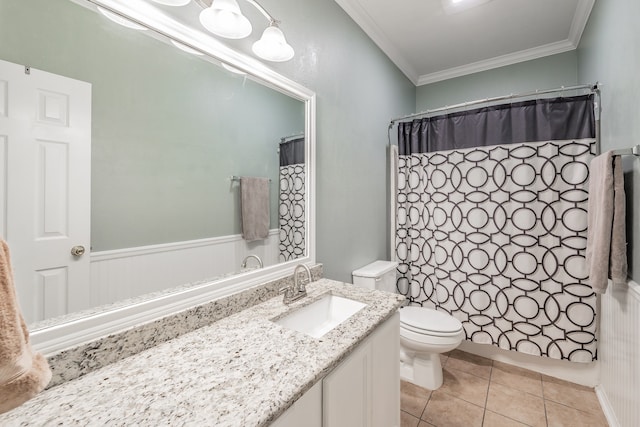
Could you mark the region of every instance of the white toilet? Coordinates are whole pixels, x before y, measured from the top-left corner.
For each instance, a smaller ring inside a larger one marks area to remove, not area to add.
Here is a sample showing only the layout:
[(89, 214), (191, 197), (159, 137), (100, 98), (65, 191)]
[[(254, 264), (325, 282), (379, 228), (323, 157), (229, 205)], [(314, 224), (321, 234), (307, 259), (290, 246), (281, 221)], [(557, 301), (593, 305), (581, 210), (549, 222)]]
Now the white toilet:
[[(439, 388), (443, 381), (442, 367), (440, 361), (440, 354), (455, 349), (461, 342), (465, 335), (461, 322), (446, 313), (423, 307), (408, 306), (400, 309), (400, 374), (402, 379), (422, 387), (432, 390)], [(396, 293), (396, 272), (397, 262), (383, 261), (376, 261), (357, 270), (352, 273), (354, 285), (362, 287)]]

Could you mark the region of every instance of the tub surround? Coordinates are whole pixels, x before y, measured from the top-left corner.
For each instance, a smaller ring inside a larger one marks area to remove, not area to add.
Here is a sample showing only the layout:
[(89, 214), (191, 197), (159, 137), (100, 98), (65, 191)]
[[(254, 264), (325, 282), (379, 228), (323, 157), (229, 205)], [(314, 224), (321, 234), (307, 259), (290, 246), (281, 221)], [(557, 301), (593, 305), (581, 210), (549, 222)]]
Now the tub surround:
[[(53, 387), (74, 379), (115, 362), (205, 326), (267, 300), (277, 295), (280, 288), (291, 285), (294, 276), (287, 277), (261, 284), (238, 293), (216, 299), (210, 302), (117, 333), (111, 334), (96, 340), (46, 356), (53, 374), (52, 379), (47, 388)], [(313, 281), (320, 279), (323, 274), (322, 264), (311, 267)], [(184, 288), (206, 283), (202, 282), (184, 285)]]
[[(22, 406), (0, 417), (0, 424), (9, 426), (35, 424), (105, 424), (250, 426), (267, 424), (273, 421), (301, 396), (335, 367), (365, 338), (400, 307), (404, 297), (379, 291), (373, 291), (326, 279), (322, 279), (307, 286), (309, 296), (288, 306), (284, 305), (281, 296), (274, 297), (210, 324), (141, 352), (44, 392)], [(319, 339), (284, 328), (271, 321), (288, 311), (311, 303), (328, 292), (364, 302), (367, 306)], [(260, 298), (247, 295), (241, 300), (248, 301)]]

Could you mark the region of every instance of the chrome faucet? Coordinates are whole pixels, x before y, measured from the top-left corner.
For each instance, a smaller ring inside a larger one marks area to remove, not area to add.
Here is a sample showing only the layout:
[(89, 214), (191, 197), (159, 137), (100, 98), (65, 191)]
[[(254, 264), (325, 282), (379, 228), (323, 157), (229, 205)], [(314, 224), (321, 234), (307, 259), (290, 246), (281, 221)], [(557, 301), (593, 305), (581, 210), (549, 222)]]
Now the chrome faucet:
[(255, 258), (258, 262), (259, 264), (259, 268), (263, 268), (263, 263), (260, 257), (254, 254), (249, 254), (251, 255), (246, 256), (243, 261), (241, 265), (241, 268), (246, 268), (247, 266), (247, 262), (249, 258)]
[[(306, 285), (312, 281), (310, 269), (306, 265), (302, 264), (298, 264), (295, 268), (293, 274), (294, 278), (292, 286), (285, 287), (279, 290), (280, 293), (284, 293), (284, 304), (289, 304), (297, 300), (307, 296)], [(306, 280), (299, 281), (298, 276), (298, 269), (303, 268), (306, 272), (307, 276)]]

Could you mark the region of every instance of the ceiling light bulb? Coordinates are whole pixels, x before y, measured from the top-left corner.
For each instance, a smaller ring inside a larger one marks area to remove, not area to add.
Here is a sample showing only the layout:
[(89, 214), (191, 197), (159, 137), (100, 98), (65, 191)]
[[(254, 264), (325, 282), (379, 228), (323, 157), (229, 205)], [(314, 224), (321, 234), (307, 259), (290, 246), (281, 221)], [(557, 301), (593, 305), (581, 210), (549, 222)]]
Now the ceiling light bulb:
[(182, 6), (186, 5), (191, 1), (189, 0), (151, 0), (153, 1), (160, 4), (171, 6)]
[(98, 11), (110, 20), (120, 25), (131, 29), (144, 31), (148, 29), (147, 28), (121, 16), (115, 13), (101, 7), (97, 6)]
[(200, 22), (207, 30), (214, 34), (225, 38), (234, 39), (240, 39), (248, 36), (252, 30), (251, 24), (247, 18), (241, 12), (236, 0), (213, 0), (211, 6), (203, 10), (200, 14)]
[(294, 55), (294, 49), (287, 43), (283, 33), (277, 26), (271, 24), (263, 33), (261, 39), (255, 42), (252, 47), (253, 52), (259, 57), (266, 60), (276, 62), (282, 62), (290, 60)]
[(492, 0), (441, 0), (445, 13), (449, 14), (453, 14), (464, 11), (471, 8), (482, 5)]

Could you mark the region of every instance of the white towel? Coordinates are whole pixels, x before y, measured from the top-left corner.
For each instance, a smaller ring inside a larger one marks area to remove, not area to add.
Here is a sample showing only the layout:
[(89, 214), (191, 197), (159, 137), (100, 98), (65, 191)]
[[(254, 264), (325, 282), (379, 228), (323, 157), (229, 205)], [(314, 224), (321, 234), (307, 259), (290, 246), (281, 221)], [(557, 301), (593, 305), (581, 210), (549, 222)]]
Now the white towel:
[(589, 272), (589, 283), (596, 293), (605, 293), (610, 276), (615, 283), (626, 281), (627, 271), (625, 224), (625, 205), (624, 182), (620, 156), (613, 156), (612, 150), (592, 159), (590, 167), (588, 211), (588, 225), (586, 255), (586, 262)]
[(242, 235), (244, 240), (251, 241), (265, 239), (268, 237), (270, 222), (269, 178), (249, 177), (240, 177), (242, 224)]

